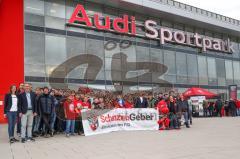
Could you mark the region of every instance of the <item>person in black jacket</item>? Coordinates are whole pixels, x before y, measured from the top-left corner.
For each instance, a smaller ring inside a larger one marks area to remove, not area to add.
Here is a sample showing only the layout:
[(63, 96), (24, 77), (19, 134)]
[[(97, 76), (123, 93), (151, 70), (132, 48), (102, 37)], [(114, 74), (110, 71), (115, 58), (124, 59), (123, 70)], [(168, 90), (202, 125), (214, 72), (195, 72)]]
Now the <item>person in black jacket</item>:
[(63, 91), (61, 90), (55, 90), (55, 94), (54, 94), (57, 101), (59, 101), (56, 103), (58, 103), (56, 107), (56, 117), (57, 115), (56, 122), (56, 133), (59, 133), (64, 131), (63, 125), (67, 125), (65, 124), (64, 123), (64, 110), (62, 104), (63, 106), (62, 102), (63, 104), (62, 100), (64, 99), (63, 95)]
[(232, 98), (229, 100), (228, 107), (231, 113), (231, 116), (234, 117), (236, 116), (236, 103), (235, 102)]
[(189, 105), (187, 99), (186, 101), (181, 93), (179, 96), (179, 98), (177, 102), (177, 112), (184, 116), (185, 124), (187, 128), (190, 128), (188, 120), (189, 120), (188, 115), (189, 109)]
[(173, 96), (169, 96), (168, 108), (169, 110), (170, 126), (171, 130), (172, 128), (177, 129), (179, 129), (179, 124), (177, 119), (176, 112), (177, 106), (175, 101), (174, 100)]
[[(29, 141), (35, 141), (32, 137), (32, 131), (33, 117), (37, 115), (36, 110), (35, 95), (36, 97), (35, 93), (31, 92), (30, 88), (31, 89), (29, 84), (27, 83), (25, 83), (24, 86), (24, 93), (21, 93), (19, 96), (19, 115), (21, 118), (21, 140), (23, 144), (26, 140), (26, 139)], [(27, 134), (26, 132), (27, 129)]]
[(41, 117), (40, 108), (38, 106), (38, 102), (39, 98), (41, 95), (41, 91), (39, 87), (38, 86), (35, 90), (35, 94), (36, 94), (35, 100), (36, 110), (37, 116), (34, 117), (33, 128), (33, 136), (37, 137), (40, 133), (40, 127)]
[(15, 85), (12, 85), (10, 88), (10, 93), (6, 94), (4, 100), (4, 115), (5, 119), (7, 116), (8, 120), (8, 131), (9, 139), (10, 143), (13, 143), (18, 141), (14, 136), (14, 130), (17, 118), (17, 114), (19, 102), (18, 96), (16, 94), (16, 90), (17, 90)]
[(48, 87), (44, 87), (43, 93), (40, 97), (38, 101), (38, 106), (40, 110), (41, 115), (45, 126), (44, 136), (47, 137), (49, 132), (52, 137), (53, 135), (53, 131), (50, 125), (51, 114), (52, 114), (54, 106), (54, 101), (53, 97), (49, 94), (49, 89)]
[(142, 92), (141, 94), (140, 92), (140, 96), (136, 98), (135, 104), (135, 108), (147, 108), (148, 107), (148, 103), (147, 98), (144, 97)]
[[(20, 138), (21, 136), (21, 119), (18, 113), (17, 120), (17, 133)], [(18, 97), (21, 93), (24, 93), (24, 83), (20, 83), (18, 88), (17, 93)]]

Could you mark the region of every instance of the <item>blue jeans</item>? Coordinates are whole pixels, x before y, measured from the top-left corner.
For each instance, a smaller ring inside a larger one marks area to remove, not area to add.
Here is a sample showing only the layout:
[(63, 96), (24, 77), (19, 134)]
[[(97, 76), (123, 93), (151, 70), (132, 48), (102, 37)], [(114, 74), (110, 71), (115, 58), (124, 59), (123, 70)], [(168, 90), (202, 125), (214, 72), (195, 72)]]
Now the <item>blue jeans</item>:
[(189, 121), (187, 120), (189, 120), (188, 116), (188, 112), (183, 112), (183, 114), (186, 126), (187, 125), (189, 125)]
[(8, 134), (10, 139), (14, 137), (14, 130), (17, 118), (17, 112), (7, 112), (8, 122)]
[(21, 134), (21, 119), (18, 115), (17, 118), (17, 133)]
[(34, 121), (33, 132), (39, 132), (40, 123), (41, 119), (41, 116), (38, 115), (34, 117)]
[(237, 116), (240, 116), (240, 108), (237, 108)]
[(75, 125), (75, 120), (66, 120), (66, 134), (71, 134), (69, 133), (73, 134), (74, 133)]
[(50, 124), (52, 131), (54, 131), (54, 127), (56, 119), (56, 113), (55, 112), (51, 114)]

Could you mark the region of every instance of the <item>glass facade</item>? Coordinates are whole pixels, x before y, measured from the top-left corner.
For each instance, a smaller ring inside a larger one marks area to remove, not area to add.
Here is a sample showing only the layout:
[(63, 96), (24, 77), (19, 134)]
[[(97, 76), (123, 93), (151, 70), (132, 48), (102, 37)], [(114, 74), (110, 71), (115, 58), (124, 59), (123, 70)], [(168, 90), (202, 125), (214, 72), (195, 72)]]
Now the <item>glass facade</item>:
[[(158, 41), (112, 33), (99, 31), (83, 28), (70, 27), (66, 25), (76, 5), (80, 3), (84, 6), (88, 14), (92, 16), (95, 12), (112, 17), (118, 17), (125, 13), (129, 15), (136, 15), (131, 11), (127, 11), (82, 0), (64, 0), (60, 1), (56, 0), (25, 0), (24, 14), (25, 18), (25, 81), (33, 83), (36, 86), (45, 85), (53, 87), (70, 88), (77, 88), (82, 85), (92, 88), (114, 91), (123, 91), (124, 93), (130, 91), (147, 90), (155, 92), (160, 90), (177, 89), (183, 91), (187, 88), (194, 86), (199, 86), (212, 90), (217, 93), (227, 93), (227, 85), (236, 84), (240, 84), (240, 62), (239, 39), (236, 37), (229, 37), (233, 43), (233, 47), (237, 51), (231, 54), (209, 51), (203, 53), (196, 48), (185, 46), (170, 44), (160, 45)], [(228, 36), (206, 30), (199, 28), (194, 28), (187, 24), (176, 24), (167, 20), (156, 17), (149, 17), (139, 14), (136, 17), (137, 23), (142, 24), (147, 19), (153, 19), (163, 26), (170, 28), (172, 30), (182, 30), (190, 33), (197, 32), (202, 35), (221, 39)], [(143, 27), (137, 27), (137, 34), (144, 34)]]

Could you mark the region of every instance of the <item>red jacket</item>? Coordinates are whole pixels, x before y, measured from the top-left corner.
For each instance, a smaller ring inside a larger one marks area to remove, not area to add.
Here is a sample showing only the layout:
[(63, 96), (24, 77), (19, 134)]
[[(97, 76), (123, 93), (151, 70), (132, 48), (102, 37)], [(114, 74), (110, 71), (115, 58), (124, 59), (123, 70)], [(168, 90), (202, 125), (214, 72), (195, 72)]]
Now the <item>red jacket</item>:
[(73, 102), (69, 102), (68, 101), (64, 102), (64, 106), (66, 118), (68, 120), (75, 120), (76, 115), (75, 108), (77, 107), (75, 107)]
[(236, 100), (236, 102), (235, 100), (237, 108), (240, 108), (240, 100)]
[(133, 104), (127, 101), (125, 101), (124, 107), (127, 108), (133, 108)]
[(162, 100), (158, 102), (157, 107), (157, 108), (159, 112), (159, 114), (165, 114), (169, 113), (169, 110), (166, 102), (164, 101), (166, 100)]

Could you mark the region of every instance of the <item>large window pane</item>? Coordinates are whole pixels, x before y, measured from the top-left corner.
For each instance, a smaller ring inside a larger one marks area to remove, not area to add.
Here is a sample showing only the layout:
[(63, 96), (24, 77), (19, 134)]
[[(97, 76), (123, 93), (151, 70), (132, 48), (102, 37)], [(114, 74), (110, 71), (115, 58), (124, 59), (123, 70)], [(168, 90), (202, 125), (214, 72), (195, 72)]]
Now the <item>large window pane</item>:
[(177, 83), (187, 83), (187, 63), (186, 54), (182, 53), (178, 53), (177, 51), (176, 56), (176, 68), (177, 72), (176, 70), (177, 76)]
[(58, 65), (65, 61), (66, 59), (66, 41), (65, 37), (55, 36), (50, 35), (46, 35), (45, 40), (46, 38), (45, 43), (46, 48), (45, 57), (46, 65)]
[(208, 71), (209, 85), (217, 85), (217, 80), (216, 65), (215, 58), (212, 58), (208, 57), (207, 59), (208, 67)]
[(147, 47), (137, 46), (136, 49), (137, 54), (136, 52), (137, 62), (141, 61), (142, 63), (144, 61), (149, 62), (150, 61), (149, 58), (149, 48)]
[(226, 84), (226, 76), (225, 67), (225, 63), (223, 59), (216, 59), (216, 66), (217, 70), (218, 84), (220, 86), (225, 86)]
[(24, 3), (24, 9), (25, 13), (35, 14), (36, 15), (40, 15), (44, 16), (44, 1), (38, 0), (25, 0)]
[(103, 59), (104, 55), (104, 48), (103, 41), (91, 39), (86, 39), (86, 52), (89, 54), (93, 54), (98, 56)]
[(237, 61), (233, 61), (233, 65), (234, 79), (234, 83), (236, 84), (240, 84), (240, 63)]
[(166, 74), (164, 75), (164, 79), (168, 81), (168, 82), (175, 83), (176, 83), (176, 73), (175, 58), (175, 52), (171, 51), (168, 51), (164, 50), (164, 65), (167, 66), (168, 69), (167, 70)]
[(207, 85), (208, 83), (207, 68), (207, 66), (206, 57), (202, 56), (198, 56), (198, 62), (199, 78), (199, 85)]
[[(136, 49), (137, 64), (138, 70), (138, 81), (139, 83), (143, 82), (147, 82), (152, 83), (152, 79), (151, 76), (152, 78), (151, 72), (154, 70), (152, 70), (150, 61), (149, 56), (149, 48), (147, 47), (137, 46)], [(145, 62), (143, 66), (142, 63), (142, 62)], [(137, 63), (140, 62), (139, 64)]]
[(46, 65), (42, 65), (38, 64), (39, 65), (31, 64), (27, 64), (25, 63), (24, 67), (25, 67), (24, 71), (24, 75), (26, 76), (41, 77), (46, 77), (45, 66)]
[(50, 16), (45, 16), (45, 27), (58, 29), (65, 30), (66, 23), (65, 19), (61, 18), (58, 18)]
[(69, 37), (67, 37), (66, 40), (67, 53), (67, 57), (69, 58), (82, 54), (86, 54), (86, 49), (85, 47), (86, 43), (85, 39), (86, 40), (85, 38)]
[(198, 69), (197, 60), (197, 56), (195, 55), (188, 54), (187, 57), (187, 64), (188, 76), (188, 80), (189, 84), (194, 84), (192, 85), (196, 84), (194, 85), (198, 84)]
[(44, 34), (40, 33), (34, 32), (25, 31), (25, 54), (24, 63), (26, 64), (43, 65), (45, 64), (45, 60), (44, 49), (45, 48), (44, 41), (45, 43), (44, 37), (45, 39)]
[(24, 23), (29, 25), (38, 26), (44, 26), (44, 16), (32, 14), (26, 13), (24, 15)]
[(225, 64), (226, 74), (226, 79), (227, 85), (233, 84), (233, 72), (232, 61), (228, 60), (225, 60)]
[(83, 66), (79, 66), (77, 67), (71, 71), (68, 75), (68, 78), (79, 79), (84, 79), (86, 72), (86, 68), (87, 70), (86, 66), (85, 69)]
[(65, 19), (65, 7), (64, 2), (66, 1), (52, 0), (50, 1), (52, 2), (45, 2), (45, 15), (55, 17), (61, 18)]
[(38, 26), (44, 26), (44, 3), (43, 1), (35, 0), (25, 0), (24, 3), (24, 23), (26, 24)]
[(136, 53), (137, 54), (135, 45), (134, 45), (129, 41), (127, 42), (130, 42), (128, 47), (120, 47), (120, 51), (127, 56), (127, 60), (130, 62), (136, 62), (136, 55), (137, 57)]
[[(91, 66), (91, 70), (89, 70), (88, 75), (87, 74), (89, 80), (95, 80), (93, 79), (94, 77), (97, 69), (98, 73), (96, 79), (103, 80), (105, 80), (104, 65), (104, 42), (100, 40), (88, 39), (86, 41), (86, 53), (89, 54), (94, 55), (87, 57), (90, 59), (88, 59), (90, 63), (95, 63), (95, 64), (92, 68)], [(96, 65), (97, 63), (93, 61), (97, 61), (101, 60), (101, 63), (97, 64), (99, 65)], [(92, 82), (91, 84), (97, 84)]]

